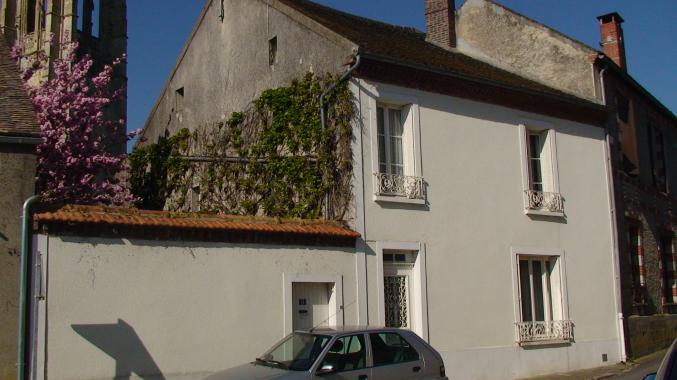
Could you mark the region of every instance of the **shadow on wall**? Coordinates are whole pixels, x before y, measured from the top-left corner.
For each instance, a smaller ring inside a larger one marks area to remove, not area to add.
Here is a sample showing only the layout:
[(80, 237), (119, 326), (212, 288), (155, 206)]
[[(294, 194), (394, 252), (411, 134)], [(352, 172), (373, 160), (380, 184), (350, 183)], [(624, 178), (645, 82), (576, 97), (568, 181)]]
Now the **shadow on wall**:
[(116, 379), (129, 380), (132, 372), (145, 380), (165, 380), (164, 376), (152, 357), (131, 325), (127, 324), (124, 320), (118, 319), (117, 324), (95, 324), (71, 325), (74, 331), (115, 360), (116, 364)]

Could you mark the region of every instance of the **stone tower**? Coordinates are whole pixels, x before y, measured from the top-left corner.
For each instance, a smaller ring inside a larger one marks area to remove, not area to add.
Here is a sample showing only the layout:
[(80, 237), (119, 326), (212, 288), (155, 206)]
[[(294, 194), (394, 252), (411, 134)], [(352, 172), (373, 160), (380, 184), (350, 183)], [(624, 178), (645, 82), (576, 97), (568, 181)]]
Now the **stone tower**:
[[(127, 33), (126, 0), (3, 0), (0, 12), (0, 31), (10, 45), (20, 38), (27, 38), (24, 54), (32, 54), (41, 49), (50, 57), (57, 57), (62, 53), (61, 42), (78, 41), (80, 53), (89, 53), (96, 62), (94, 71), (100, 70), (102, 66), (125, 54), (127, 50)], [(110, 106), (106, 116), (111, 120), (126, 119), (126, 98), (116, 104)], [(114, 90), (125, 87), (127, 82), (126, 65), (122, 64), (115, 71), (112, 84)], [(124, 143), (113, 150), (125, 151)], [(48, 42), (50, 36), (54, 36), (51, 43)]]

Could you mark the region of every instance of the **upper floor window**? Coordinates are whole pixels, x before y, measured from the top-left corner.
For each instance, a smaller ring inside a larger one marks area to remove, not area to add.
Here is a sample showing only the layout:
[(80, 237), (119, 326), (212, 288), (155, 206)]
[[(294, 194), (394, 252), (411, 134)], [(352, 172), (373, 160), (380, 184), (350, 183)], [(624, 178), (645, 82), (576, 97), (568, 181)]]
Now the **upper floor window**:
[(372, 153), (374, 172), (374, 195), (376, 201), (392, 201), (421, 204), (425, 203), (425, 196), (424, 181), (420, 174), (420, 149), (417, 137), (418, 127), (418, 106), (413, 98), (394, 95), (387, 101), (380, 101), (374, 104), (375, 113), (374, 128), (372, 140)]
[(625, 123), (629, 122), (630, 106), (630, 102), (628, 98), (622, 95), (618, 94), (616, 98), (617, 112), (617, 119)]
[(528, 214), (533, 213), (562, 216), (563, 212), (563, 201), (559, 191), (556, 157), (555, 130), (522, 125), (520, 131), (523, 148), (522, 152), (524, 171), (525, 175), (523, 181), (525, 200), (525, 209)]
[(649, 151), (651, 170), (654, 186), (661, 192), (667, 192), (666, 168), (665, 149), (664, 139), (661, 132), (654, 125), (649, 125), (648, 129), (649, 137)]
[(379, 172), (396, 175), (404, 175), (403, 142), (403, 128), (402, 109), (383, 106), (378, 106), (377, 111), (378, 137), (379, 157)]

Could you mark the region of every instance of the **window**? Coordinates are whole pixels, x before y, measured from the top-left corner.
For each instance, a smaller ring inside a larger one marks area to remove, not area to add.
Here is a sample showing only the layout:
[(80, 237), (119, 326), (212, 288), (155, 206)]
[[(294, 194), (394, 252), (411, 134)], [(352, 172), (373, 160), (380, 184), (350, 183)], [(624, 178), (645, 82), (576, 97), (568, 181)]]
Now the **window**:
[(366, 347), (363, 334), (358, 334), (338, 338), (333, 344), (324, 358), (319, 368), (322, 369), (332, 369), (336, 372), (342, 372), (362, 369), (366, 367)]
[(523, 149), (522, 153), (524, 170), (523, 184), (525, 197), (525, 213), (534, 214), (563, 216), (563, 199), (559, 191), (556, 157), (555, 133), (554, 129), (521, 125), (520, 132)]
[(573, 338), (573, 323), (566, 318), (564, 303), (564, 284), (562, 272), (562, 256), (556, 255), (520, 254), (518, 251), (515, 257), (516, 294), (518, 301), (516, 306), (517, 330), (517, 342), (522, 345), (527, 345), (537, 343), (558, 341), (567, 342)]
[[(374, 126), (372, 137), (372, 158), (374, 174), (374, 199), (378, 201), (391, 201), (420, 204), (425, 204), (425, 193), (424, 182), (421, 177), (420, 152), (417, 135), (418, 131), (418, 107), (414, 99), (392, 94), (390, 102), (382, 101), (374, 104), (375, 116), (373, 120)], [(406, 103), (407, 99), (413, 103)]]
[(36, 27), (36, 15), (37, 5), (36, 0), (29, 0), (27, 6), (27, 10), (26, 31), (27, 33), (31, 33), (35, 31)]
[(262, 364), (279, 368), (281, 363), (285, 368), (294, 371), (307, 371), (313, 364), (325, 346), (330, 340), (331, 336), (295, 332), (287, 337), (280, 343), (264, 354), (256, 361)]
[(276, 63), (277, 52), (278, 46), (277, 37), (275, 36), (269, 40), (269, 65), (272, 66)]
[(403, 144), (403, 129), (402, 110), (394, 108), (379, 106), (377, 110), (378, 135), (379, 157), (379, 172), (389, 174), (400, 175), (404, 175)]
[(663, 286), (664, 304), (673, 304), (677, 303), (677, 280), (675, 271), (676, 269), (675, 264), (674, 249), (672, 236), (663, 236), (659, 242), (659, 246), (662, 259), (662, 274)]
[(176, 113), (180, 113), (183, 111), (184, 105), (184, 87), (179, 87), (175, 92), (175, 106), (174, 108)]
[(396, 333), (369, 333), (373, 357), (373, 363), (375, 367), (380, 366), (416, 361), (420, 358), (418, 353), (406, 340)]
[(644, 256), (642, 241), (641, 230), (637, 225), (631, 225), (628, 229), (627, 239), (628, 249), (630, 256), (632, 279), (632, 288), (633, 304), (640, 305), (646, 304), (646, 300)]
[(618, 93), (616, 97), (617, 113), (617, 119), (624, 123), (628, 123), (629, 119), (630, 107), (630, 103), (628, 98)]
[(661, 192), (667, 192), (666, 169), (666, 165), (664, 143), (663, 134), (654, 126), (650, 124), (648, 128), (649, 138), (649, 150), (651, 170), (654, 186)]
[(544, 190), (543, 184), (542, 161), (546, 132), (542, 132), (528, 131), (527, 138), (527, 151), (529, 174), (529, 189), (536, 191), (543, 192)]

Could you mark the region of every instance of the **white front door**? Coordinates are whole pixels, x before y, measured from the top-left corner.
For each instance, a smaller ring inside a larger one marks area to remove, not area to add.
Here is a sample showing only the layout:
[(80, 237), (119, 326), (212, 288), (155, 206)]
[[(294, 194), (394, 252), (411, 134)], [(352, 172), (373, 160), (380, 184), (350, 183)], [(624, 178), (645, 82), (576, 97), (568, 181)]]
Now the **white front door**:
[(329, 312), (329, 303), (334, 284), (326, 283), (302, 282), (294, 282), (292, 285), (292, 294), (293, 330), (306, 330), (321, 326), (328, 326), (330, 317)]

